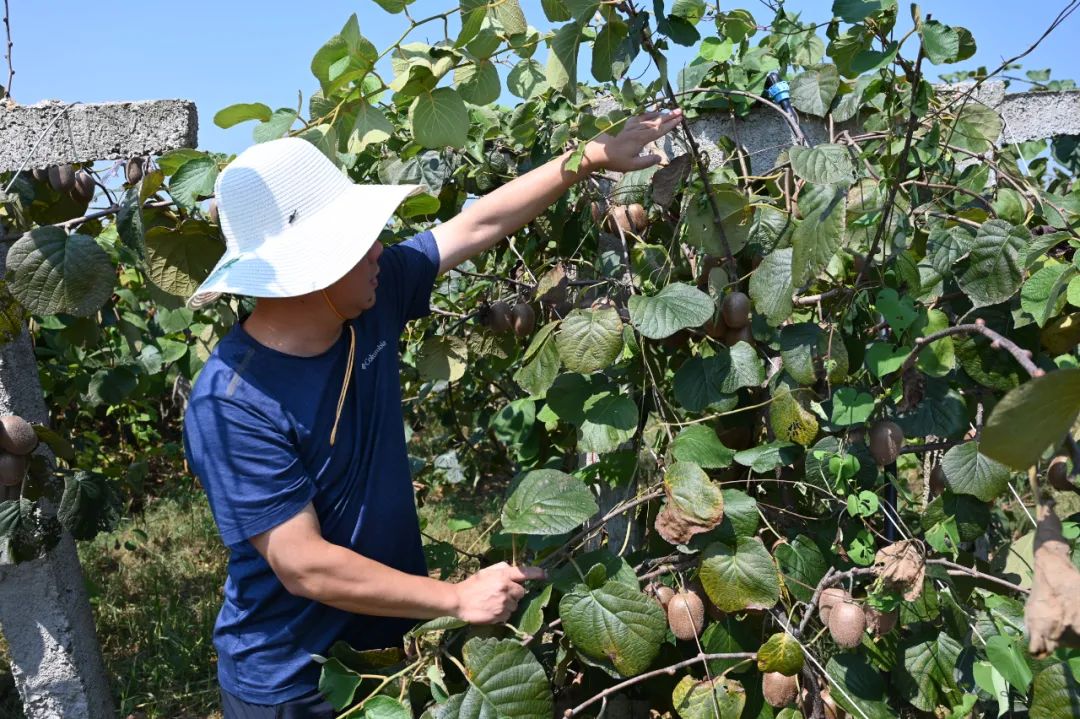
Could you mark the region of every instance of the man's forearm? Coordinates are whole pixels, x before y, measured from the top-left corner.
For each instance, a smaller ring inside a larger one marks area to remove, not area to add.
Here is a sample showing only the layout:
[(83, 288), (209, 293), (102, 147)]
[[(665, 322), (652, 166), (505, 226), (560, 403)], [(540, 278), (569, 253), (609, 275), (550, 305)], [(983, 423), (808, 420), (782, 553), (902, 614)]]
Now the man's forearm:
[(296, 593), (324, 604), (350, 612), (370, 615), (416, 619), (429, 619), (442, 616), (456, 616), (458, 612), (458, 596), (454, 585), (427, 577), (408, 574), (392, 568), (340, 546), (327, 543), (322, 546), (318, 557), (307, 565), (304, 576), (299, 579)]
[(433, 229), (438, 243), (441, 234), (454, 237), (454, 242), (439, 243), (441, 253), (440, 274), (483, 251), (520, 229), (543, 212), (571, 187), (595, 169), (595, 161), (588, 149), (577, 171), (568, 170), (566, 166), (572, 153), (568, 152), (517, 178), (470, 204), (463, 212), (443, 225)]

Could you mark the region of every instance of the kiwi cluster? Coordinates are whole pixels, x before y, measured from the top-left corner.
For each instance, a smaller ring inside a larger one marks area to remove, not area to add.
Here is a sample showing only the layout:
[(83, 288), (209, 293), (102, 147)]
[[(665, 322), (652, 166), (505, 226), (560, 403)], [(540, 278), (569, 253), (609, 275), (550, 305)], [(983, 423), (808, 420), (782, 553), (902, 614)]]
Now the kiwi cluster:
[(490, 304), (487, 311), (486, 323), (492, 331), (501, 334), (513, 331), (518, 338), (524, 338), (530, 336), (535, 329), (536, 317), (534, 309), (528, 303), (517, 303), (512, 307), (506, 302), (501, 300)]
[(34, 169), (31, 174), (35, 180), (42, 183), (48, 183), (55, 192), (68, 194), (76, 202), (84, 205), (89, 203), (93, 198), (96, 187), (94, 177), (85, 169), (76, 169), (75, 165), (69, 164), (56, 165), (41, 169)]
[(896, 610), (882, 611), (870, 606), (864, 608), (854, 601), (850, 593), (840, 587), (831, 587), (822, 591), (818, 601), (819, 618), (828, 628), (831, 636), (836, 644), (844, 648), (854, 648), (861, 644), (864, 633), (868, 630), (876, 636), (887, 634), (895, 627), (899, 616)]
[(16, 486), (21, 484), (29, 466), (29, 456), (38, 445), (38, 437), (32, 425), (24, 419), (16, 415), (0, 416), (0, 486)]
[(606, 213), (599, 202), (593, 202), (590, 207), (593, 221), (607, 232), (615, 234), (627, 234), (642, 235), (648, 226), (648, 213), (642, 204), (634, 203), (627, 205), (612, 205)]
[(705, 333), (714, 339), (723, 341), (727, 346), (733, 346), (741, 341), (753, 344), (753, 337), (750, 326), (751, 316), (751, 299), (743, 292), (736, 291), (728, 294), (722, 301), (718, 312), (703, 327)]

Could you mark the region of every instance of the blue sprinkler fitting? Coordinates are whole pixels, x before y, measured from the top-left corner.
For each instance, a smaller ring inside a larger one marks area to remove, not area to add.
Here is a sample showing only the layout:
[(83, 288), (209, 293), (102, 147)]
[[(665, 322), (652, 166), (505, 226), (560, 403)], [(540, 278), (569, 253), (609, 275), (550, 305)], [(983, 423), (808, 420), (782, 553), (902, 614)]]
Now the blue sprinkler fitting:
[(790, 102), (790, 88), (788, 83), (780, 78), (779, 74), (776, 71), (768, 73), (765, 83), (765, 92), (768, 98), (775, 103), (781, 106), (789, 115), (793, 114), (793, 110)]

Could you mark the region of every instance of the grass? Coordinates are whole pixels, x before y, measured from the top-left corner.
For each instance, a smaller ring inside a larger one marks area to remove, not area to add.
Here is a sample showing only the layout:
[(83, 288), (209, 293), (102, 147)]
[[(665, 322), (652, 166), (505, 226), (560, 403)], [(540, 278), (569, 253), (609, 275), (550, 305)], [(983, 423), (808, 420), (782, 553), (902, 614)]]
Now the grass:
[[(220, 719), (212, 630), (222, 598), (228, 551), (222, 546), (204, 494), (187, 479), (179, 479), (166, 496), (148, 500), (142, 514), (124, 520), (118, 529), (79, 546), (79, 554), (89, 590), (99, 638), (120, 717), (132, 714), (150, 719)], [(503, 492), (487, 487), (475, 492), (465, 486), (424, 491), (420, 513), (428, 538), (450, 543), (479, 556), (489, 548), (486, 527), (494, 517)], [(10, 672), (0, 672), (0, 717), (19, 719), (25, 717)], [(450, 576), (457, 579), (479, 566), (476, 560), (464, 558)], [(8, 666), (6, 647), (0, 642), (0, 666)]]

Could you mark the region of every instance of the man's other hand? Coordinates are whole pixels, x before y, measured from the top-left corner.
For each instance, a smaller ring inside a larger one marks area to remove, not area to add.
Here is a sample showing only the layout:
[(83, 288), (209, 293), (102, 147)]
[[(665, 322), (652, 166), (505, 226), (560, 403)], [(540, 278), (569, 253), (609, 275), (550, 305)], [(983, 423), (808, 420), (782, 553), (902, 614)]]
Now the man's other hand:
[(458, 597), (457, 617), (472, 624), (492, 624), (506, 622), (526, 592), (522, 585), (525, 581), (542, 579), (546, 576), (544, 570), (536, 567), (516, 567), (503, 562), (485, 568), (463, 581), (455, 585)]
[(669, 113), (657, 112), (646, 113), (628, 119), (620, 132), (613, 136), (605, 133), (590, 142), (585, 151), (585, 156), (591, 169), (607, 169), (620, 172), (625, 172), (642, 169), (658, 163), (662, 158), (655, 154), (641, 154), (645, 146), (671, 131), (682, 119), (681, 109)]

